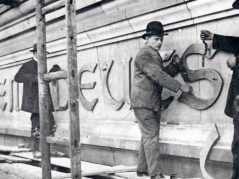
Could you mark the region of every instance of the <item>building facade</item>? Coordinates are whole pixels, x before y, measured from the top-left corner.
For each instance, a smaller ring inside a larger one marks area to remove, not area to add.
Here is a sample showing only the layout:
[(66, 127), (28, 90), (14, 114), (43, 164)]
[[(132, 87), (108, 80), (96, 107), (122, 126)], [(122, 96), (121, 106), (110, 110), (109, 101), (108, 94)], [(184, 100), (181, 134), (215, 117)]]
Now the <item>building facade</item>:
[[(170, 55), (173, 49), (181, 57), (192, 44), (202, 45), (200, 38), (200, 30), (204, 29), (224, 35), (238, 36), (239, 10), (232, 10), (232, 0), (200, 0), (195, 1), (185, 0), (77, 0), (77, 33), (78, 65), (80, 112), (80, 122), (82, 154), (82, 160), (109, 165), (135, 165), (139, 149), (140, 133), (134, 115), (130, 106), (129, 94), (132, 79), (134, 59), (140, 48), (144, 45), (144, 41), (141, 37), (148, 22), (156, 20), (162, 22), (169, 35), (165, 37), (161, 51), (171, 51), (166, 55)], [(174, 100), (167, 110), (163, 111), (161, 123), (160, 142), (163, 164), (163, 170), (165, 174), (177, 173), (181, 177), (202, 177), (199, 162), (200, 152), (208, 136), (217, 123), (220, 138), (210, 153), (206, 167), (209, 174), (215, 178), (227, 178), (231, 176), (232, 166), (231, 144), (233, 133), (232, 119), (223, 114), (232, 72), (227, 66), (225, 61), (234, 55), (218, 51), (208, 51), (205, 61), (205, 67), (202, 67), (202, 53), (199, 49), (187, 57), (187, 64), (192, 73), (205, 69), (216, 71), (221, 78), (216, 86), (211, 83), (209, 79), (196, 79), (188, 83), (193, 87), (195, 95), (203, 101), (215, 97), (215, 100), (203, 109), (186, 104), (177, 100), (181, 94), (171, 92), (165, 89), (162, 95), (163, 99), (174, 95)], [(22, 84), (14, 83), (14, 76), (22, 64), (31, 59), (32, 55), (29, 51), (36, 41), (36, 22), (34, 8), (35, 0), (29, 0), (18, 7), (6, 10), (3, 5), (0, 9), (0, 125), (0, 145), (17, 145), (22, 143), (30, 148), (30, 113), (26, 113), (20, 110), (22, 97)], [(47, 46), (48, 56), (48, 71), (55, 64), (59, 65), (62, 70), (67, 70), (66, 41), (65, 8), (46, 15)], [(50, 84), (55, 108), (54, 114), (57, 126), (56, 138), (69, 139), (69, 121), (67, 111), (67, 84), (65, 80), (60, 80), (55, 84)], [(181, 82), (186, 83), (182, 75), (178, 74), (175, 78)], [(68, 147), (60, 144), (58, 148), (63, 151), (68, 151)], [(54, 0), (46, 0), (47, 5)], [(209, 48), (212, 45), (208, 41)]]

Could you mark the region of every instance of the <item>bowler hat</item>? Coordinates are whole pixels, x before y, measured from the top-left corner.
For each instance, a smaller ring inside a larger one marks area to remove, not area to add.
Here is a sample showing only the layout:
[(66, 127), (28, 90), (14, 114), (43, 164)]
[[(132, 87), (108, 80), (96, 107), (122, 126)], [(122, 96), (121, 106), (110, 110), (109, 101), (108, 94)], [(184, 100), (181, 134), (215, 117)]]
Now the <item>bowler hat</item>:
[[(29, 51), (32, 52), (37, 52), (37, 44), (34, 44), (31, 50)], [(49, 54), (49, 52), (47, 52), (45, 53)]]
[(37, 50), (37, 44), (34, 44), (31, 50), (29, 51), (32, 52), (36, 52)]
[(164, 33), (164, 29), (162, 23), (158, 21), (153, 21), (149, 23), (148, 24), (146, 28), (146, 33), (142, 35), (142, 38), (144, 39), (147, 37), (145, 36), (154, 35), (159, 35), (157, 36), (165, 35), (169, 35), (166, 33)]
[(235, 9), (239, 9), (239, 0), (237, 0), (233, 3), (232, 7)]

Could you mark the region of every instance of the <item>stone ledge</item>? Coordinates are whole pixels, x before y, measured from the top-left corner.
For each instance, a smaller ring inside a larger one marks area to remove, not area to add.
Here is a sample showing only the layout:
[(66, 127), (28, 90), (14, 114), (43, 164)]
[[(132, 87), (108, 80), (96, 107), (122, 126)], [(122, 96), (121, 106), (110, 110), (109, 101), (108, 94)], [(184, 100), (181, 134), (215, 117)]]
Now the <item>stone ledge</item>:
[[(87, 145), (92, 145), (113, 148), (135, 151), (139, 151), (140, 133), (137, 124), (133, 122), (119, 121), (118, 122), (112, 121), (97, 121), (97, 124), (90, 128), (90, 130), (88, 126), (92, 126), (93, 122), (95, 124), (95, 120), (89, 121), (81, 121), (81, 143)], [(172, 125), (162, 124), (160, 135), (160, 149), (162, 154), (168, 155), (185, 157), (192, 158), (199, 158), (200, 151), (207, 137), (210, 133), (212, 125)], [(231, 149), (230, 148), (232, 136), (232, 126), (226, 126), (222, 125), (218, 127), (220, 136), (221, 136), (219, 141), (214, 147), (210, 156), (209, 155), (209, 160), (221, 162), (227, 162), (231, 163), (232, 161)], [(48, 139), (49, 143), (56, 143), (64, 146), (68, 146), (69, 141), (68, 139), (69, 135), (68, 128), (68, 124), (57, 124), (57, 131), (54, 138), (50, 137)], [(31, 137), (30, 128), (14, 128), (1, 126), (0, 129), (0, 134), (12, 135), (26, 137)], [(101, 130), (106, 128), (109, 130)]]
[[(181, 0), (176, 0), (168, 2), (169, 1), (163, 1), (163, 3), (159, 3), (155, 0), (151, 3), (143, 2), (139, 1), (139, 3), (129, 7), (126, 6), (125, 9), (122, 9), (108, 13), (102, 12), (102, 8), (100, 8), (100, 14), (96, 14), (93, 16), (86, 16), (84, 19), (80, 18), (80, 20), (78, 16), (79, 23), (77, 23), (78, 29), (78, 33), (97, 28), (131, 18), (137, 17), (147, 13), (151, 13), (156, 10), (165, 11), (173, 9), (176, 7), (181, 6), (183, 2), (187, 7), (184, 9), (190, 14), (190, 18), (196, 18), (223, 11), (232, 9), (231, 6), (231, 0), (221, 1), (211, 0), (205, 4), (205, 2), (199, 1), (195, 1), (185, 2)], [(2, 32), (1, 39), (6, 38), (31, 28), (35, 27), (35, 19), (33, 14), (30, 19), (26, 20), (30, 22), (20, 22), (25, 25), (23, 26), (11, 24), (13, 25), (7, 29), (13, 32)], [(60, 10), (52, 13), (45, 17), (47, 22), (48, 22), (58, 18), (64, 16), (64, 9)], [(169, 15), (170, 16), (177, 21), (183, 12), (179, 12), (174, 15), (173, 14)], [(80, 6), (78, 4), (77, 8), (82, 9), (80, 8), (86, 7), (95, 3), (96, 2), (91, 2), (91, 3)], [(15, 32), (15, 30), (11, 30), (13, 26), (18, 26), (13, 29), (18, 29), (19, 32)], [(108, 4), (114, 4), (114, 1), (101, 5), (101, 7)], [(164, 21), (165, 17), (163, 19), (164, 24), (168, 24), (171, 22)], [(142, 7), (145, 10), (139, 11)], [(91, 9), (83, 13), (88, 13)], [(238, 14), (236, 10), (233, 11)], [(173, 8), (167, 8), (171, 6)], [(83, 16), (80, 13), (79, 16)], [(81, 23), (81, 19), (84, 21)], [(129, 13), (134, 13), (130, 15)], [(172, 13), (175, 11), (173, 10)], [(210, 6), (210, 8), (207, 7)]]
[[(174, 29), (192, 25), (196, 23), (200, 23), (221, 18), (223, 18), (235, 15), (239, 13), (239, 11), (231, 10), (223, 11), (219, 13), (215, 14), (211, 14), (206, 16), (201, 16), (193, 19), (183, 20), (189, 18), (188, 13), (185, 13), (184, 18), (173, 23), (169, 23), (171, 22), (170, 14), (166, 13), (167, 9), (165, 11), (161, 11), (151, 13), (146, 16), (138, 17), (130, 19), (131, 20), (122, 21), (116, 24), (109, 25), (85, 32), (78, 34), (78, 50), (88, 49), (89, 48), (96, 47), (108, 44), (139, 37), (143, 34), (144, 30), (142, 30), (143, 26), (153, 15), (156, 19), (165, 12), (169, 19), (167, 20), (169, 24), (164, 27), (168, 31)], [(20, 36), (15, 39), (9, 39), (9, 44), (3, 44), (4, 47), (1, 47), (4, 49), (2, 53), (6, 54), (9, 53), (13, 53), (10, 55), (5, 55), (0, 58), (1, 63), (0, 68), (5, 68), (15, 64), (8, 65), (12, 62), (16, 62), (20, 60), (26, 60), (29, 59), (25, 57), (25, 55), (29, 56), (30, 54), (27, 49), (24, 54), (19, 55), (20, 53), (24, 53), (20, 50), (23, 48), (29, 48), (31, 45), (30, 41), (17, 46), (16, 45), (12, 46), (13, 43), (10, 43), (10, 41), (15, 41), (16, 39), (20, 42), (22, 38), (32, 39), (36, 34), (31, 32), (30, 35), (26, 35)], [(51, 53), (48, 57), (52, 57), (60, 55), (64, 55), (66, 52), (66, 45), (65, 40), (64, 38), (58, 39), (47, 44), (48, 49)], [(185, 4), (175, 7), (175, 11), (173, 14), (179, 11), (185, 9)], [(53, 31), (55, 29), (49, 29)], [(20, 51), (15, 53), (14, 51)], [(11, 48), (8, 46), (11, 45)]]

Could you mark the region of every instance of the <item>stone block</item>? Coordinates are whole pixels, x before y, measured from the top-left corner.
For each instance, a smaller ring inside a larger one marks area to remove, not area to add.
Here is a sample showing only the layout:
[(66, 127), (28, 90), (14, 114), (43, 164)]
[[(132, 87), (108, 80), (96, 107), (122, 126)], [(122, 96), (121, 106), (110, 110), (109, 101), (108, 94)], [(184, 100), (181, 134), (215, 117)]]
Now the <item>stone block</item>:
[(231, 0), (211, 0), (206, 2), (204, 1), (196, 1), (188, 2), (187, 4), (189, 9), (191, 13), (193, 18), (201, 16), (206, 16), (204, 15), (212, 14), (216, 12), (224, 11), (225, 10), (232, 9), (232, 3), (235, 1)]
[(175, 5), (185, 2), (182, 0), (173, 0), (169, 1), (165, 0), (157, 1), (159, 0), (153, 0), (149, 2), (147, 1), (141, 1), (133, 6), (126, 9), (126, 16), (127, 18), (131, 18), (143, 14), (158, 10), (168, 7), (173, 6), (171, 5)]
[(109, 39), (124, 35), (126, 34), (133, 33), (133, 30), (131, 26), (128, 21), (122, 21), (118, 23), (117, 23), (102, 27), (103, 28), (98, 28), (88, 31), (87, 33), (92, 41), (93, 42), (95, 42)]
[(173, 8), (164, 9), (140, 16), (130, 19), (129, 20), (130, 23), (135, 32), (141, 31), (145, 29), (146, 25), (150, 22), (155, 20), (157, 21), (161, 21), (164, 25), (178, 22), (190, 19), (191, 17), (190, 13), (188, 10), (186, 5), (184, 4), (181, 5), (172, 7)]
[(119, 11), (112, 13), (108, 15), (104, 14), (97, 16), (96, 17), (92, 19), (87, 21), (88, 22), (84, 22), (84, 31), (87, 31), (93, 29), (98, 28), (102, 26), (109, 25), (116, 22), (124, 20), (126, 18), (125, 15), (125, 10), (120, 10), (122, 11)]

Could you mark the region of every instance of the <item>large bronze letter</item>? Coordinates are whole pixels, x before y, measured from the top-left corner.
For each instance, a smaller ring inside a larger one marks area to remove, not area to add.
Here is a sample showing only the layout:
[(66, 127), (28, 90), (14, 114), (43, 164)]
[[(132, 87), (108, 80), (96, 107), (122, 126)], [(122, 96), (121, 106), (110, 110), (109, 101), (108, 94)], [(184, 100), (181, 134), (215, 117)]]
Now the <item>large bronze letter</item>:
[(13, 98), (14, 100), (13, 94), (14, 96), (13, 91), (13, 84), (14, 80), (12, 78), (10, 81), (10, 89), (9, 93), (10, 91), (9, 98), (10, 96), (9, 103), (9, 112), (12, 112), (13, 110)]
[(98, 98), (95, 99), (91, 102), (87, 101), (84, 97), (82, 93), (82, 89), (93, 89), (95, 87), (96, 83), (96, 82), (85, 84), (81, 84), (81, 82), (82, 74), (87, 71), (94, 73), (96, 69), (97, 65), (96, 63), (89, 63), (91, 64), (86, 64), (83, 66), (82, 67), (79, 73), (79, 98), (81, 103), (85, 109), (89, 111), (93, 111), (95, 106), (98, 101)]
[(127, 106), (128, 109), (131, 109), (130, 105), (130, 101), (131, 85), (131, 68), (132, 56), (130, 59), (124, 60), (122, 61), (124, 66), (125, 75), (124, 80), (124, 101)]
[[(52, 98), (54, 106), (55, 111), (64, 111), (68, 109), (68, 100), (65, 105), (66, 106), (59, 106), (59, 80), (54, 81), (50, 82), (52, 83), (52, 93), (53, 91), (52, 96)], [(62, 79), (64, 80), (65, 83), (66, 81), (66, 79)]]
[(102, 67), (102, 71), (104, 71), (103, 74), (103, 93), (106, 98), (107, 102), (107, 103), (111, 105), (113, 109), (118, 110), (123, 106), (124, 102), (124, 98), (123, 98), (119, 101), (115, 100), (112, 96), (109, 90), (108, 80), (110, 71), (112, 67), (113, 63), (113, 60), (106, 62), (104, 62)]
[[(207, 68), (203, 69), (195, 70), (190, 70), (187, 65), (187, 61), (186, 61), (188, 56), (194, 54), (198, 54), (203, 55), (205, 50), (205, 48), (204, 44), (191, 44), (184, 53), (181, 59), (181, 65), (182, 69), (181, 73), (183, 78), (184, 78), (185, 82), (190, 82), (197, 81), (203, 79), (209, 80), (213, 87), (214, 91), (214, 96), (209, 99), (202, 99), (195, 96), (192, 92), (190, 93), (182, 93), (178, 100), (178, 101), (187, 105), (193, 108), (198, 109), (200, 110), (209, 108), (210, 106), (214, 104), (220, 95), (223, 85), (223, 80), (221, 76), (216, 70)], [(215, 52), (215, 51), (211, 52), (211, 51), (208, 53), (212, 55), (208, 58), (212, 58)]]
[[(0, 90), (0, 97), (1, 97), (5, 96), (6, 92), (4, 89), (4, 87), (2, 87)], [(7, 104), (5, 101), (4, 104), (1, 105), (1, 110), (4, 111), (5, 111)], [(6, 79), (4, 79), (1, 83), (0, 81), (0, 85), (3, 86), (7, 83), (6, 82)]]
[(16, 111), (20, 111), (19, 102), (19, 83), (14, 83), (16, 84), (15, 87), (16, 85), (15, 89), (16, 97), (15, 109)]

